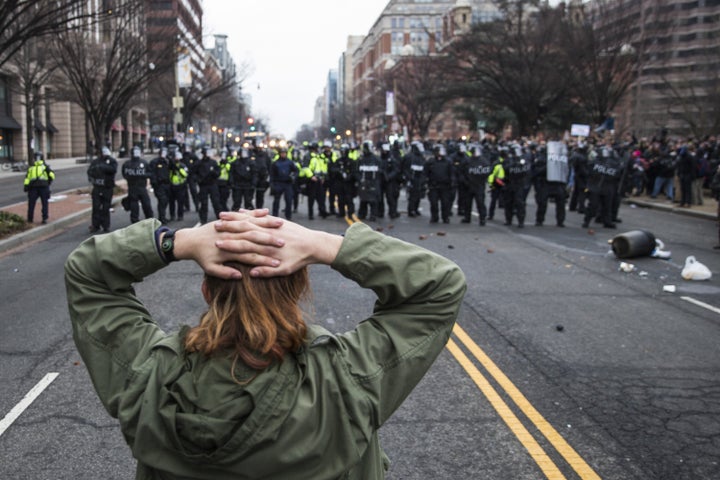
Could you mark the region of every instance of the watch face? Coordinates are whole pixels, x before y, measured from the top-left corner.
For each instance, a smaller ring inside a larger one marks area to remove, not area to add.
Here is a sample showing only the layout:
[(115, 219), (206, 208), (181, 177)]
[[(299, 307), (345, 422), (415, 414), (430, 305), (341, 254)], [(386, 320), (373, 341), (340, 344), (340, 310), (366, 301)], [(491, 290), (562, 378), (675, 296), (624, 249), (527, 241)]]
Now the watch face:
[(171, 239), (163, 239), (163, 240), (161, 244), (161, 249), (165, 252), (171, 251), (173, 247), (173, 243)]

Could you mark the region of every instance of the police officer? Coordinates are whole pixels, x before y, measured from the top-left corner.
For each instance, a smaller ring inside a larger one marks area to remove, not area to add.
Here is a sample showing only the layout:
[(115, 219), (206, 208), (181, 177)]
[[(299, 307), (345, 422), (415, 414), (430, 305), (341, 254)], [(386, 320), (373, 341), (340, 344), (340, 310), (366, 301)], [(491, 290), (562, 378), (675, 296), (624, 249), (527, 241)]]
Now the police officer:
[(457, 205), (458, 215), (465, 218), (465, 212), (464, 210), (467, 203), (467, 199), (468, 187), (459, 174), (465, 167), (469, 157), (466, 144), (464, 143), (459, 143), (456, 149), (450, 157), (454, 167), (454, 171), (458, 173), (458, 180), (455, 187), (452, 192), (451, 205), (452, 205), (457, 197)]
[(609, 144), (601, 148), (600, 153), (589, 165), (588, 190), (588, 205), (586, 209), (582, 228), (588, 228), (591, 219), (597, 216), (605, 228), (615, 229), (616, 225), (612, 222), (614, 196), (617, 195), (619, 182), (623, 172), (623, 162)]
[(342, 218), (345, 214), (340, 212), (342, 181), (342, 174), (339, 159), (337, 152), (333, 151), (331, 143), (326, 141), (321, 155), (327, 166), (326, 190), (329, 195), (328, 200), (328, 206), (329, 214)]
[(410, 151), (403, 159), (403, 177), (406, 181), (406, 185), (408, 198), (408, 216), (413, 217), (420, 216), (419, 205), (422, 198), (424, 197), (427, 186), (427, 180), (425, 174), (425, 164), (424, 147), (421, 141), (415, 141), (411, 143)]
[(505, 174), (505, 180), (503, 190), (503, 200), (505, 212), (505, 225), (512, 225), (513, 214), (517, 217), (518, 227), (523, 229), (526, 213), (525, 190), (530, 178), (531, 164), (523, 157), (517, 155), (511, 148), (507, 154), (503, 163), (503, 167)]
[(383, 165), (384, 192), (388, 207), (389, 218), (394, 219), (399, 217), (398, 208), (398, 203), (401, 183), (403, 176), (401, 151), (396, 141), (394, 147), (390, 148)]
[(304, 169), (306, 178), (308, 178), (307, 188), (308, 204), (308, 218), (312, 220), (314, 217), (314, 203), (317, 203), (319, 212), (322, 218), (326, 218), (328, 214), (326, 209), (324, 184), (326, 180), (327, 172), (327, 165), (323, 157), (317, 153), (317, 144), (314, 144), (314, 148), (312, 148), (307, 165)]
[(149, 166), (141, 157), (142, 155), (139, 147), (134, 147), (131, 151), (131, 158), (124, 163), (121, 170), (123, 178), (127, 181), (128, 191), (128, 196), (123, 200), (123, 204), (130, 213), (130, 219), (131, 223), (135, 223), (139, 221), (139, 211), (141, 206), (146, 219), (153, 217), (153, 211), (150, 199), (147, 190), (147, 182), (150, 176)]
[(470, 223), (473, 204), (474, 199), (479, 215), (479, 225), (483, 226), (486, 224), (487, 212), (485, 200), (485, 189), (488, 182), (488, 178), (493, 168), (492, 162), (489, 155), (484, 155), (480, 146), (475, 146), (471, 148), (471, 156), (467, 161), (462, 164), (461, 177), (463, 178), (465, 187), (465, 205), (463, 209), (464, 217), (461, 223)]
[(583, 142), (579, 142), (569, 160), (569, 163), (572, 170), (573, 182), (573, 186), (569, 204), (569, 210), (584, 214), (586, 205), (588, 176), (588, 153), (587, 144)]
[(174, 154), (174, 158), (169, 167), (170, 173), (170, 187), (169, 206), (170, 220), (173, 221), (176, 219), (176, 210), (177, 212), (177, 220), (183, 221), (184, 216), (184, 209), (187, 199), (187, 179), (189, 175), (187, 166), (183, 162), (183, 155), (178, 149)]
[(258, 146), (255, 148), (254, 161), (256, 171), (255, 194), (255, 208), (260, 209), (264, 207), (265, 194), (270, 185), (269, 180), (270, 157), (262, 146)]
[(195, 211), (198, 211), (198, 189), (197, 180), (194, 174), (194, 166), (199, 160), (198, 156), (195, 153), (190, 145), (186, 145), (183, 154), (183, 163), (186, 165), (188, 172), (187, 182), (186, 182), (189, 193), (186, 197), (185, 211), (190, 211), (190, 199), (192, 199)]
[[(365, 141), (362, 146), (362, 154), (357, 161), (359, 202), (358, 217), (362, 220), (367, 219), (370, 221), (376, 221), (378, 214), (378, 206), (380, 198), (381, 166), (381, 160), (372, 152), (372, 141)], [(370, 216), (367, 217), (368, 209), (370, 210)]]
[(338, 216), (347, 218), (347, 219), (356, 221), (354, 198), (357, 194), (358, 171), (357, 170), (357, 157), (352, 156), (349, 143), (341, 145), (341, 152), (336, 164), (339, 173), (338, 188)]
[(257, 178), (255, 159), (252, 157), (249, 149), (243, 147), (240, 152), (240, 157), (230, 163), (229, 180), (232, 191), (233, 201), (232, 210), (236, 211), (244, 206), (244, 208), (250, 210), (254, 209), (253, 200)]
[(505, 172), (503, 166), (504, 160), (507, 153), (498, 149), (493, 149), (490, 153), (491, 162), (493, 166), (491, 173), (488, 178), (488, 183), (490, 190), (490, 203), (488, 211), (488, 219), (493, 220), (496, 204), (499, 208), (503, 208), (503, 202), (502, 202), (505, 178)]
[(200, 222), (204, 225), (208, 220), (209, 201), (211, 203), (217, 219), (222, 209), (220, 201), (218, 186), (216, 182), (220, 174), (220, 168), (217, 162), (208, 156), (207, 149), (203, 149), (200, 161), (195, 165), (193, 174), (197, 180), (198, 186), (198, 197), (199, 205), (198, 214)]
[[(219, 199), (222, 211), (226, 211), (228, 208), (228, 201), (232, 191), (230, 181), (230, 171), (233, 163), (237, 160), (237, 156), (233, 150), (225, 151), (221, 151), (221, 158), (219, 162), (220, 172), (219, 176), (217, 179), (217, 185), (219, 193)], [(236, 201), (233, 198), (233, 203)]]
[(159, 156), (154, 159), (150, 162), (150, 180), (152, 189), (157, 200), (157, 217), (163, 224), (168, 222), (166, 214), (169, 202), (170, 192), (170, 181), (169, 162), (167, 158), (168, 152), (166, 148), (161, 148)]
[(40, 153), (35, 153), (35, 163), (28, 169), (24, 182), (24, 191), (28, 193), (28, 204), (27, 219), (28, 223), (33, 223), (35, 206), (38, 199), (40, 199), (41, 203), (42, 224), (46, 224), (49, 214), (50, 186), (55, 178), (55, 175), (51, 168), (45, 163)]
[(110, 210), (112, 202), (113, 191), (115, 184), (115, 175), (117, 171), (117, 160), (112, 156), (108, 147), (103, 147), (101, 151), (101, 156), (96, 157), (91, 163), (87, 171), (88, 179), (93, 186), (92, 193), (92, 223), (89, 227), (89, 231), (92, 233), (98, 232), (101, 228), (104, 232), (108, 232), (110, 228)]
[(284, 214), (286, 219), (291, 220), (292, 216), (294, 181), (299, 172), (295, 163), (288, 158), (288, 150), (282, 147), (278, 153), (278, 158), (272, 162), (269, 172), (271, 191), (273, 197), (272, 216), (278, 216), (281, 198), (285, 200), (285, 204)]
[(446, 147), (441, 144), (434, 146), (433, 157), (425, 164), (425, 172), (428, 183), (428, 195), (431, 213), (430, 223), (437, 223), (440, 215), (444, 223), (449, 223), (449, 218), (451, 213), (452, 201), (452, 191), (456, 184), (456, 174), (452, 163), (447, 157)]
[[(567, 195), (566, 184), (566, 177), (567, 171), (564, 170), (562, 174), (563, 179), (552, 177), (548, 169), (547, 148), (541, 147), (538, 151), (533, 164), (533, 169), (536, 206), (536, 226), (542, 226), (544, 222), (547, 210), (548, 200), (553, 197), (555, 204), (555, 209), (556, 225), (564, 228), (566, 200)], [(567, 161), (563, 163), (567, 166)]]

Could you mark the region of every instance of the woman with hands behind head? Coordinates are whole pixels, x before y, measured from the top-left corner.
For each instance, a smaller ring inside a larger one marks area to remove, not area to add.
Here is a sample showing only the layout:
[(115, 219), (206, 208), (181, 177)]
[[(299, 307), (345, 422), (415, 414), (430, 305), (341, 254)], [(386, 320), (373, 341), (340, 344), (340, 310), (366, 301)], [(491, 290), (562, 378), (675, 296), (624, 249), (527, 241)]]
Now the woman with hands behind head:
[[(119, 420), (122, 432), (137, 461), (137, 479), (382, 479), (388, 462), (380, 447), (377, 431), (426, 373), (447, 342), (465, 291), (465, 277), (451, 261), (413, 245), (382, 235), (359, 223), (349, 227), (344, 237), (310, 229), (273, 217), (262, 211), (223, 213), (220, 221), (197, 228), (168, 231), (155, 220), (147, 220), (110, 234), (92, 237), (79, 246), (66, 261), (67, 296), (75, 340), (97, 392), (108, 413)], [(175, 260), (194, 260), (205, 272), (201, 291), (209, 307), (197, 325), (169, 334), (162, 332), (133, 291), (133, 285)], [(309, 289), (307, 265), (323, 263), (377, 295), (373, 313), (350, 332), (335, 334), (304, 322), (298, 304)]]

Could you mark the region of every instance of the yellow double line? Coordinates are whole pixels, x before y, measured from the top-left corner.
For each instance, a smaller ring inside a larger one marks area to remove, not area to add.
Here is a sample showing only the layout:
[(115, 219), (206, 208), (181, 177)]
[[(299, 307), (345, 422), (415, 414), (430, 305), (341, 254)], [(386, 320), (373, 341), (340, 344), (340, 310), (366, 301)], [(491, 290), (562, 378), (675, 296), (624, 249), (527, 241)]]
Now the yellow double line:
[[(572, 468), (582, 480), (601, 479), (598, 475), (532, 405), (520, 391), (460, 326), (456, 324), (453, 331), (458, 338), (507, 394), (521, 411), (535, 426)], [(530, 454), (548, 479), (562, 479), (566, 478), (553, 461), (546, 453), (487, 379), (451, 338), (446, 346), (482, 392), (502, 419)]]

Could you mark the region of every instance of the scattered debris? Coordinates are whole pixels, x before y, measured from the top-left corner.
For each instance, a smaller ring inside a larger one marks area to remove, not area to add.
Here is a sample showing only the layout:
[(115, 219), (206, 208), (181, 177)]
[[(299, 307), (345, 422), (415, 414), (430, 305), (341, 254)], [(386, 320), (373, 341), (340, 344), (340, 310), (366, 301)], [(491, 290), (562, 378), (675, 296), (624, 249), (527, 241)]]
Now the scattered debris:
[(381, 232), (385, 229), (384, 228), (380, 226), (378, 226), (377, 228), (376, 226), (376, 231)]
[(671, 293), (675, 293), (676, 291), (676, 286), (674, 285), (664, 285), (663, 287), (663, 291), (666, 292)]
[(688, 256), (685, 261), (685, 265), (681, 273), (682, 278), (686, 280), (693, 280), (698, 281), (709, 280), (712, 276), (712, 274), (708, 267), (696, 260), (695, 256)]
[(595, 235), (595, 230), (593, 229), (588, 229), (587, 233), (590, 235)]
[(487, 251), (487, 253), (491, 254), (494, 253), (494, 249), (490, 248), (488, 248)]
[(440, 236), (445, 236), (446, 234), (446, 232), (444, 231), (441, 231), (437, 232), (437, 235)]
[(636, 269), (635, 265), (629, 263), (623, 262), (621, 262), (619, 266), (619, 270), (624, 271), (622, 272), (629, 273), (635, 271)]
[(641, 277), (646, 277), (648, 276), (648, 272), (644, 271), (640, 271), (638, 275)]
[(453, 249), (456, 248), (452, 245), (448, 245), (449, 250), (450, 249)]
[(562, 325), (557, 325), (556, 328), (557, 331), (560, 332), (564, 331), (564, 326)]
[(419, 238), (421, 240), (426, 240), (428, 236), (426, 235), (420, 235)]

